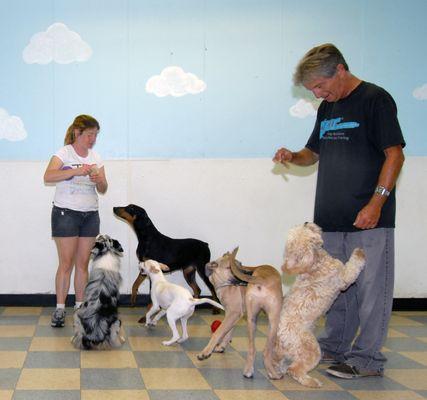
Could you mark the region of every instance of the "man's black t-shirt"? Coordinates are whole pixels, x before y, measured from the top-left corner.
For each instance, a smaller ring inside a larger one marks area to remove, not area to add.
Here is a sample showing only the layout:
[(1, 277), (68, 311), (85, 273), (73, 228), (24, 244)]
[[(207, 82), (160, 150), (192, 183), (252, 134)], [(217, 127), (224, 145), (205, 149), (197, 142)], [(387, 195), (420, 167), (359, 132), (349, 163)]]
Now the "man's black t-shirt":
[[(307, 143), (306, 147), (319, 155), (319, 162), (314, 217), (314, 221), (325, 231), (336, 231), (349, 232), (358, 230), (353, 224), (359, 211), (366, 205), (374, 193), (385, 157), (384, 150), (391, 146), (399, 145), (406, 146), (398, 121), (396, 105), (391, 95), (381, 88), (368, 82), (362, 82), (346, 98), (330, 103), (323, 101), (319, 108), (314, 129)], [(383, 207), (377, 227), (395, 227), (395, 192), (394, 188)]]

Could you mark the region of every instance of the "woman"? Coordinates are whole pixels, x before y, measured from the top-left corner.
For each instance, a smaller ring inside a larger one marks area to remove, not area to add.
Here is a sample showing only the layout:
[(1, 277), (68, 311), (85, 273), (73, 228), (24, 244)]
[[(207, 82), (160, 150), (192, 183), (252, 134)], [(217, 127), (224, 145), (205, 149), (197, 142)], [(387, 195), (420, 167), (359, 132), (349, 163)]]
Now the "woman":
[(76, 302), (75, 309), (81, 305), (88, 276), (88, 266), (91, 250), (99, 231), (98, 197), (97, 192), (105, 193), (108, 186), (102, 161), (99, 155), (92, 149), (95, 144), (100, 127), (98, 122), (93, 117), (86, 115), (78, 115), (67, 131), (64, 142), (65, 146), (59, 149), (51, 159), (44, 174), (44, 183), (56, 183), (56, 188), (51, 218), (52, 234), (57, 247), (59, 262), (56, 278), (56, 292), (57, 304), (56, 309), (52, 315), (51, 327), (63, 327), (65, 323), (65, 304), (70, 285), (70, 281), (72, 270), (75, 265), (74, 285)]

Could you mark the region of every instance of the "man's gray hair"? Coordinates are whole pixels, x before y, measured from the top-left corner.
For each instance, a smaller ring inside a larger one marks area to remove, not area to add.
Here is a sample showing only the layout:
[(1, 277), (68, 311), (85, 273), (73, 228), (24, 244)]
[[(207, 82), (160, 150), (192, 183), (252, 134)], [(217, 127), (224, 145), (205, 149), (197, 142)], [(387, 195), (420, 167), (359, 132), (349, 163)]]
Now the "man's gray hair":
[(306, 53), (297, 66), (294, 74), (293, 79), (295, 85), (303, 85), (311, 80), (321, 77), (330, 78), (335, 74), (338, 64), (342, 64), (347, 71), (349, 70), (348, 66), (342, 54), (337, 47), (330, 43), (326, 43), (313, 48)]

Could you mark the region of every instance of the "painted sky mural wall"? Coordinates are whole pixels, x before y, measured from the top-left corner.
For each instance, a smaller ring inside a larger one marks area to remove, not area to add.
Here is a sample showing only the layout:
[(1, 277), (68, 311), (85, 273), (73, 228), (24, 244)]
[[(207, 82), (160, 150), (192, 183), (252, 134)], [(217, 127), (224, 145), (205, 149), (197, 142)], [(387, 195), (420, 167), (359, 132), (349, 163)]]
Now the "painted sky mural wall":
[(381, 85), (392, 94), (398, 105), (399, 117), (407, 143), (406, 156), (427, 156), (426, 126), (423, 119), (427, 111), (427, 53), (424, 39), (427, 35), (427, 2), (423, 0), (362, 0), (358, 1), (310, 0), (299, 2), (284, 0), (40, 0), (32, 2), (25, 0), (0, 0), (0, 159), (22, 161), (47, 160), (62, 143), (66, 129), (76, 115), (84, 113), (94, 115), (102, 125), (97, 149), (105, 159), (154, 158), (246, 158), (271, 157), (279, 145), (295, 149), (304, 145), (314, 123), (318, 103), (307, 91), (292, 86), (292, 73), (299, 59), (311, 46), (332, 41), (342, 50), (353, 73), (363, 79)]

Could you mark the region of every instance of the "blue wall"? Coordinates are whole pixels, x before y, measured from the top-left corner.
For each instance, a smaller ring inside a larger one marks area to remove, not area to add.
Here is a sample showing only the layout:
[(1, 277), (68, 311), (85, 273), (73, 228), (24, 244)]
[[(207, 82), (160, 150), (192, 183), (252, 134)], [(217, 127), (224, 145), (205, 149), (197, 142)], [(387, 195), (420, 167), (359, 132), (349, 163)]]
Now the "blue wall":
[[(304, 94), (292, 87), (292, 73), (300, 57), (312, 46), (325, 42), (333, 42), (341, 49), (355, 75), (384, 87), (393, 95), (398, 105), (400, 121), (407, 141), (406, 155), (427, 156), (424, 117), (427, 111), (427, 100), (415, 99), (413, 90), (427, 83), (427, 54), (424, 42), (427, 35), (427, 0), (364, 0), (354, 1), (332, 0), (305, 0), (301, 2), (285, 0), (41, 0), (0, 0), (0, 108), (21, 119), (28, 137), (21, 141), (0, 140), (0, 160), (47, 160), (62, 143), (66, 129), (76, 115), (83, 113), (94, 115), (102, 123), (97, 149), (105, 159), (150, 158), (217, 158), (271, 157), (278, 146), (284, 145), (295, 150), (304, 145), (316, 117), (296, 118), (289, 115), (289, 109)], [(45, 65), (24, 63), (23, 51), (35, 33), (44, 31), (58, 21), (79, 34), (94, 52), (87, 61), (64, 64), (53, 62)], [(179, 97), (157, 97), (144, 89), (147, 80), (169, 66), (179, 66), (205, 82), (208, 87), (203, 92)]]

